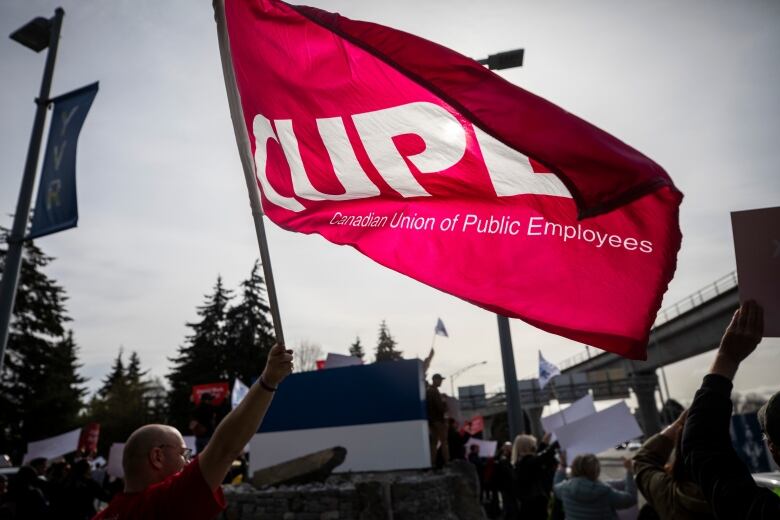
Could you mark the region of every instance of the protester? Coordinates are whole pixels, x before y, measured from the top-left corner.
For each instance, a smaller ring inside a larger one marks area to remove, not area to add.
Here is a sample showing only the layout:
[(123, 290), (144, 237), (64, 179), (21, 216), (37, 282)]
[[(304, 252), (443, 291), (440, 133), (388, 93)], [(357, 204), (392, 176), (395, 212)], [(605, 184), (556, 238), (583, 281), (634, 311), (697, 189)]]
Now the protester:
[[(683, 412), (676, 420), (660, 433), (647, 440), (633, 458), (636, 484), (639, 490), (661, 519), (702, 520), (714, 518), (710, 506), (699, 487), (691, 480), (680, 454), (682, 435), (687, 413)], [(667, 463), (674, 448), (674, 453), (669, 464)]]
[(545, 434), (541, 443), (537, 447), (537, 439), (531, 435), (518, 435), (514, 441), (511, 460), (514, 469), (516, 496), (520, 503), (520, 516), (525, 520), (546, 520), (548, 516), (548, 506), (553, 479), (553, 473), (550, 472), (550, 467), (554, 469), (557, 463), (555, 455), (557, 444), (549, 446), (550, 434)]
[(29, 462), (29, 466), (33, 468), (39, 478), (44, 481), (46, 480), (47, 463), (47, 459), (42, 457), (38, 457), (33, 459)]
[(204, 393), (194, 411), (189, 425), (191, 432), (195, 437), (196, 449), (198, 453), (202, 452), (213, 434), (217, 425), (217, 413), (216, 408), (213, 404), (213, 396), (209, 393)]
[[(748, 300), (736, 311), (722, 338), (716, 357), (694, 398), (685, 424), (682, 445), (682, 456), (693, 481), (699, 485), (718, 519), (780, 519), (780, 497), (769, 490), (756, 485), (747, 467), (741, 462), (732, 445), (729, 430), (732, 405), (730, 398), (733, 379), (741, 362), (755, 350), (763, 335), (763, 310), (757, 303)], [(780, 465), (780, 393), (775, 393), (759, 412), (759, 420), (771, 454), (775, 461)]]
[(11, 505), (8, 501), (7, 487), (8, 485), (8, 478), (4, 475), (0, 473), (0, 520), (13, 520), (13, 512), (11, 508)]
[(7, 518), (20, 519), (39, 519), (47, 517), (49, 510), (47, 501), (38, 484), (38, 476), (36, 470), (29, 466), (22, 466), (15, 475), (10, 478), (3, 512)]
[(465, 431), (461, 432), (458, 427), (457, 421), (451, 417), (447, 419), (448, 426), (447, 439), (449, 452), (451, 460), (466, 460), (466, 450), (465, 446), (471, 437), (469, 433)]
[(495, 518), (500, 514), (499, 493), (497, 473), (497, 466), (496, 457), (488, 457), (484, 462), (482, 469), (482, 477), (484, 484), (482, 488), (483, 492), (482, 500), (485, 505), (486, 512), (489, 518)]
[(159, 519), (182, 518), (193, 520), (215, 518), (225, 506), (224, 497), (220, 485), (235, 459), (254, 435), (263, 419), (278, 386), (292, 370), (292, 351), (285, 351), (282, 345), (275, 345), (269, 353), (265, 369), (241, 403), (227, 415), (217, 428), (203, 452), (190, 461), (190, 453), (179, 431), (171, 427), (157, 424), (143, 426), (130, 435), (124, 447), (122, 463), (126, 482), (124, 492), (117, 495), (106, 508), (94, 518), (104, 520)]
[(432, 383), (427, 386), (426, 395), (430, 440), (431, 462), (432, 467), (436, 467), (437, 455), (438, 448), (441, 450), (441, 457), (443, 464), (447, 464), (450, 458), (449, 453), (447, 426), (445, 421), (446, 403), (438, 389), (441, 385), (444, 377), (437, 373), (432, 376)]
[(578, 455), (572, 462), (571, 471), (571, 478), (567, 480), (566, 473), (566, 461), (565, 452), (560, 453), (560, 466), (555, 476), (554, 493), (563, 503), (566, 520), (575, 520), (618, 519), (616, 510), (628, 508), (637, 503), (637, 497), (630, 460), (624, 458), (624, 465), (626, 472), (624, 490), (619, 490), (612, 486), (598, 480), (600, 473), (600, 464), (595, 455), (591, 454)]
[(50, 516), (53, 518), (65, 518), (70, 501), (66, 488), (66, 484), (69, 478), (71, 468), (69, 464), (63, 460), (59, 460), (52, 463), (47, 470), (47, 496), (50, 507)]
[(500, 494), (505, 520), (517, 520), (519, 513), (519, 503), (516, 495), (515, 476), (514, 468), (512, 464), (512, 457), (513, 445), (509, 442), (505, 442), (501, 448), (495, 470), (495, 486), (498, 490)]
[(67, 479), (64, 486), (65, 497), (64, 504), (64, 514), (58, 518), (70, 520), (90, 520), (97, 512), (95, 506), (97, 500), (108, 501), (108, 496), (101, 486), (92, 477), (90, 464), (85, 458), (75, 462)]

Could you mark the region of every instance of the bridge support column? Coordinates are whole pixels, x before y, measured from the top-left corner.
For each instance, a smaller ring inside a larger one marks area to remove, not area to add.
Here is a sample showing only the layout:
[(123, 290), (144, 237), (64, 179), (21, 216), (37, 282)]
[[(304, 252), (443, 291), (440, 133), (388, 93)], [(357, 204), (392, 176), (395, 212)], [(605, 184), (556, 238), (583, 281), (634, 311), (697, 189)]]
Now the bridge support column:
[(526, 406), (524, 410), (527, 415), (527, 419), (529, 420), (530, 432), (540, 441), (544, 433), (543, 427), (541, 421), (543, 406), (539, 407), (528, 407)]
[(638, 418), (641, 427), (646, 437), (653, 435), (661, 430), (661, 419), (655, 398), (656, 389), (658, 385), (658, 380), (656, 374), (634, 374), (631, 378), (631, 387), (635, 395), (638, 402)]

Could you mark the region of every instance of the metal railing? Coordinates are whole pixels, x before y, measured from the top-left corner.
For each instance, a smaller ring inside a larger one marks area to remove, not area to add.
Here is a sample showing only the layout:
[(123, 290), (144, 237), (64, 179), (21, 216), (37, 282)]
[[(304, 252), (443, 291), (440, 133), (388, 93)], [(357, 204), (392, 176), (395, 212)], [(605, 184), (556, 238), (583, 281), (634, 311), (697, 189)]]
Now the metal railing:
[[(658, 312), (652, 329), (654, 329), (663, 324), (674, 319), (713, 298), (737, 286), (738, 282), (736, 270), (722, 277)], [(591, 354), (587, 350), (574, 356), (569, 357), (558, 364), (561, 371), (586, 361), (590, 358), (606, 354), (606, 353)]]

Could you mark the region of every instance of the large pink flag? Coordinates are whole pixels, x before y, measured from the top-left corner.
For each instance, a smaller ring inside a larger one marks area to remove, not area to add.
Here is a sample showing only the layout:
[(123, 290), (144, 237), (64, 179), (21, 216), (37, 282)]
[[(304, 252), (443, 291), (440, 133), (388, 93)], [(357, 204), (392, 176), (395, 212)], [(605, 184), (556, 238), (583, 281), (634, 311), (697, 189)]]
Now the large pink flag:
[(284, 229), (321, 235), (333, 243), (351, 245), (380, 264), (497, 313), (521, 319), (544, 330), (635, 359), (644, 359), (649, 331), (675, 266), (681, 239), (677, 213), (682, 197), (663, 168), (621, 141), (547, 101), (509, 83), (467, 57), (413, 35), (371, 23), (356, 21), (309, 7), (293, 6), (274, 0), (225, 0), (224, 10), (232, 64), (264, 213)]

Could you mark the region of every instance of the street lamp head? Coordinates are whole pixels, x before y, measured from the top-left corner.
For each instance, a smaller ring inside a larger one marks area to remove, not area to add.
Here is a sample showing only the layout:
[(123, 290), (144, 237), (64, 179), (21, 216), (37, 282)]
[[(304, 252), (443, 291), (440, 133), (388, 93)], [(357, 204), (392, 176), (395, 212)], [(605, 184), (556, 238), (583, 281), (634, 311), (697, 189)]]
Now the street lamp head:
[(490, 54), (486, 60), (480, 60), (480, 63), (487, 65), (490, 70), (499, 70), (522, 66), (524, 55), (524, 49), (517, 49), (491, 55)]
[(50, 43), (52, 22), (51, 20), (43, 17), (37, 17), (18, 29), (10, 35), (11, 39), (37, 52), (39, 52), (47, 48)]

